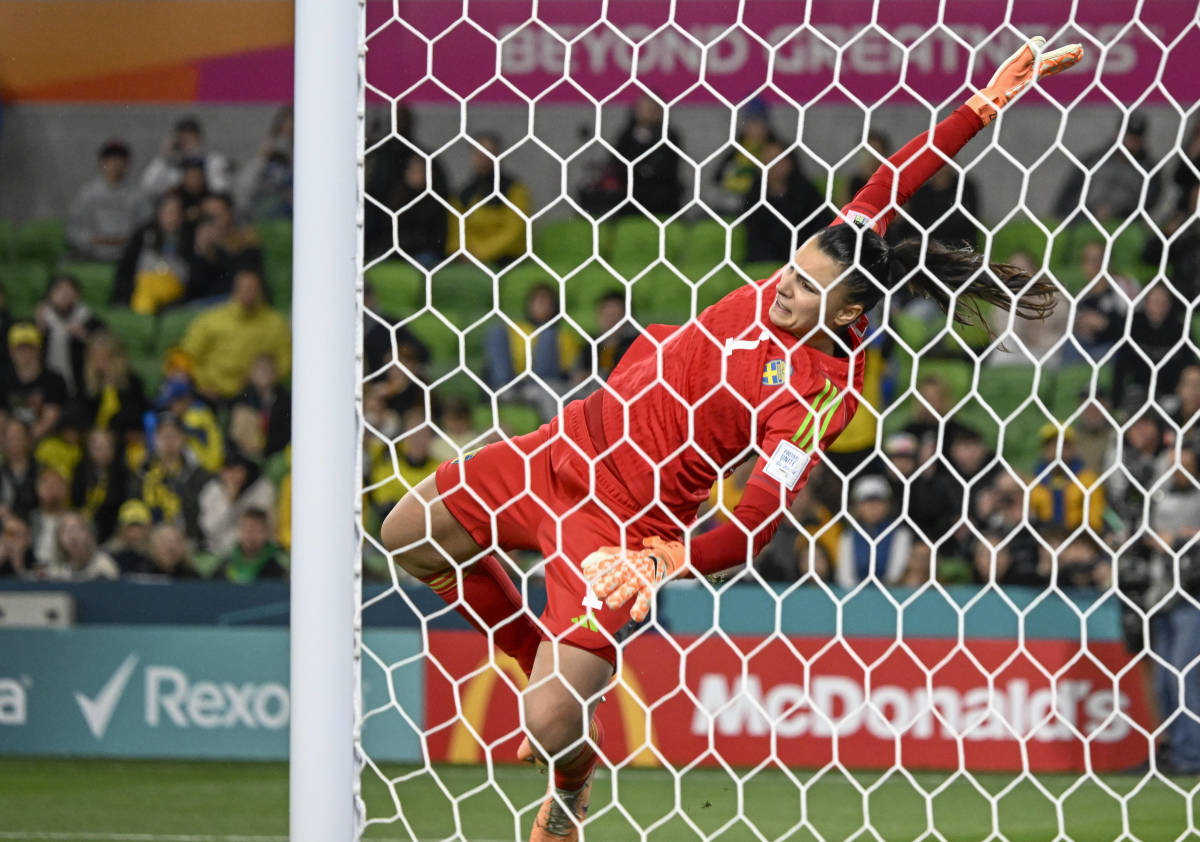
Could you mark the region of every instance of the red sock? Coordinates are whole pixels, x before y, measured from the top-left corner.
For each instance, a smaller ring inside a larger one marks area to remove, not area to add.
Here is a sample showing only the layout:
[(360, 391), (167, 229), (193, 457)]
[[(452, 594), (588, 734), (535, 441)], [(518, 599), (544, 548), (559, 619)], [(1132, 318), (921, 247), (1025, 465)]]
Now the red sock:
[(515, 659), (527, 676), (531, 674), (535, 657), (542, 638), (535, 621), (523, 610), (520, 594), (495, 555), (489, 555), (467, 568), (463, 575), (460, 595), (458, 574), (452, 568), (421, 580), (450, 605), (476, 629), (486, 634), (491, 629), (495, 643), (501, 650)]
[[(591, 744), (586, 743), (577, 749), (575, 754), (567, 759), (555, 762), (554, 767), (555, 788), (569, 792), (581, 789), (598, 761), (598, 754)], [(598, 719), (593, 718), (591, 722), (590, 735), (592, 741), (598, 748), (603, 740), (603, 728)]]

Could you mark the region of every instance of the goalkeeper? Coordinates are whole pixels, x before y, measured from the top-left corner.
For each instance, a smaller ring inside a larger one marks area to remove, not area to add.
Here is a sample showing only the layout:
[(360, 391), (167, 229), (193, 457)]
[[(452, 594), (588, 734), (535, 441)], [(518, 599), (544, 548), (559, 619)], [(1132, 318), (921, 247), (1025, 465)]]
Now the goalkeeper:
[[(1083, 56), (1078, 44), (1043, 54), (1044, 39), (1034, 38), (1003, 64), (989, 84), (934, 128), (908, 143), (882, 165), (831, 226), (802, 244), (789, 264), (768, 279), (743, 286), (680, 327), (653, 325), (627, 352), (601, 392), (567, 405), (560, 416), (536, 431), (447, 462), (399, 502), (383, 523), (382, 540), (398, 565), (431, 587), (531, 675), (522, 703), (526, 758), (535, 751), (554, 760), (552, 789), (534, 824), (533, 840), (577, 839), (602, 738), (592, 712), (617, 663), (616, 634), (629, 620), (644, 620), (661, 581), (676, 575), (707, 575), (748, 561), (763, 547), (824, 449), (852, 419), (862, 381), (866, 314), (890, 291), (906, 287), (935, 300), (961, 324), (981, 322), (980, 301), (1029, 318), (1042, 318), (1054, 307), (1053, 286), (1009, 265), (986, 265), (980, 253), (911, 238), (891, 248), (881, 236), (900, 205), (1036, 78), (1069, 68)], [(755, 453), (761, 454), (731, 521), (684, 544), (680, 540), (720, 473)], [(548, 604), (538, 623), (491, 549), (540, 551), (544, 556)]]

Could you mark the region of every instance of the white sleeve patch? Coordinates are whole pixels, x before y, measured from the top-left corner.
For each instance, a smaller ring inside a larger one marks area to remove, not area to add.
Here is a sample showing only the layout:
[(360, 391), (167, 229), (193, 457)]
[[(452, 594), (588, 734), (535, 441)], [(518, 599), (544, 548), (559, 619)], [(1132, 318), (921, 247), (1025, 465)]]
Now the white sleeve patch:
[(777, 480), (789, 490), (794, 490), (811, 458), (808, 454), (787, 440), (781, 440), (766, 465), (764, 470), (765, 474)]

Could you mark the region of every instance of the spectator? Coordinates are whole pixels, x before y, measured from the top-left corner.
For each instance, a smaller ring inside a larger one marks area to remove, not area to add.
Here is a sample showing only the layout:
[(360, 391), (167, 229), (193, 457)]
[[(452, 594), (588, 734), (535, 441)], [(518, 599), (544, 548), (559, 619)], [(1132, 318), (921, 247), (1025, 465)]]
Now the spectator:
[(36, 560), (32, 552), (31, 537), (29, 527), (25, 520), (12, 513), (4, 513), (0, 519), (0, 577), (9, 576), (24, 578), (31, 576), (35, 572)]
[(453, 396), (445, 401), (440, 414), (439, 425), (442, 435), (436, 436), (431, 446), (431, 451), (435, 459), (440, 462), (460, 458), (464, 452), (480, 445), (486, 440), (475, 426), (470, 403), (460, 396)]
[(128, 500), (121, 505), (117, 520), (117, 530), (115, 536), (103, 544), (103, 548), (115, 561), (123, 575), (153, 572), (154, 568), (150, 553), (150, 543), (151, 515), (149, 510), (141, 500)]
[(60, 376), (65, 383), (67, 396), (75, 398), (83, 391), (83, 372), (86, 349), (90, 335), (104, 325), (82, 301), (79, 283), (72, 275), (59, 273), (51, 280), (46, 300), (39, 304), (36, 311), (36, 322), (45, 340), (44, 363), (47, 370)]
[(761, 179), (762, 167), (760, 162), (767, 163), (772, 159), (764, 156), (764, 151), (768, 144), (779, 144), (770, 126), (766, 103), (756, 96), (745, 108), (742, 115), (742, 126), (735, 145), (731, 144), (729, 149), (720, 160), (713, 174), (713, 182), (722, 189), (724, 206), (721, 210), (731, 213), (740, 213), (744, 207), (754, 204), (758, 197), (752, 190)]
[[(1022, 346), (1043, 371), (1052, 371), (1062, 366), (1063, 339), (1070, 333), (1070, 309), (1066, 306), (1060, 306), (1044, 319), (1032, 320), (1017, 318), (1010, 319), (1002, 312), (997, 312), (992, 329), (998, 336), (1008, 331), (1011, 320), (1011, 333), (1020, 341), (1017, 347), (997, 347), (985, 358), (988, 365), (1027, 365), (1030, 359), (1021, 350)], [(1018, 250), (1009, 256), (1006, 263), (1016, 266), (1035, 279), (1042, 272), (1029, 252)], [(1001, 336), (1003, 346), (1011, 346), (1006, 337)]]
[(4, 423), (4, 439), (3, 443), (4, 461), (0, 468), (0, 507), (22, 519), (27, 519), (37, 504), (37, 479), (38, 469), (33, 457), (33, 441), (29, 425), (19, 417), (11, 417)]
[(1113, 279), (1105, 270), (1103, 265), (1104, 245), (1098, 242), (1088, 242), (1082, 248), (1080, 254), (1081, 281), (1089, 286), (1076, 305), (1075, 336), (1090, 361), (1098, 361), (1124, 336), (1126, 320), (1131, 298), (1136, 295), (1136, 289), (1123, 279)]
[(238, 269), (245, 268), (258, 272), (262, 271), (263, 259), (258, 237), (252, 228), (235, 226), (234, 221), (234, 208), (229, 194), (209, 194), (201, 199), (199, 207), (200, 213), (195, 229), (187, 290), (187, 299), (194, 301), (228, 296), (232, 290), (234, 275)]
[(606, 380), (630, 346), (638, 339), (640, 333), (627, 318), (625, 294), (614, 290), (599, 298), (595, 306), (597, 335), (585, 349), (580, 358), (585, 376), (593, 374), (591, 365), (594, 361), (595, 375), (602, 380)]
[[(553, 288), (544, 282), (531, 288), (525, 299), (525, 319), (515, 321), (515, 327), (506, 321), (498, 321), (492, 325), (485, 339), (486, 370), (485, 381), (492, 390), (509, 392), (505, 397), (522, 399), (536, 405), (543, 418), (548, 419), (555, 414), (557, 405), (555, 394), (565, 394), (570, 385), (570, 373), (578, 367), (579, 346), (576, 336), (559, 317), (557, 296)], [(548, 394), (547, 386), (554, 392)]]
[(154, 219), (135, 231), (129, 240), (117, 264), (113, 293), (113, 303), (131, 307), (138, 313), (153, 314), (163, 307), (184, 297), (187, 286), (192, 244), (184, 225), (183, 201), (180, 194), (173, 190), (162, 195), (157, 201)]
[(237, 537), (232, 550), (222, 559), (225, 578), (233, 582), (246, 583), (267, 579), (281, 579), (286, 577), (288, 560), (281, 547), (270, 539), (267, 513), (261, 509), (251, 508), (243, 512), (238, 520)]
[(1163, 399), (1161, 403), (1172, 424), (1179, 429), (1184, 447), (1200, 453), (1200, 365), (1190, 365), (1181, 372), (1173, 395)]
[[(451, 198), (448, 183), (441, 164), (426, 152), (415, 140), (415, 121), (410, 109), (398, 104), (395, 109), (396, 132), (391, 132), (391, 125), (380, 119), (372, 121), (368, 133), (368, 149), (365, 161), (365, 191), (374, 201), (364, 203), (364, 252), (366, 261), (374, 260), (389, 253), (396, 244), (420, 265), (433, 266), (447, 254), (446, 244), (451, 218), (443, 200)], [(392, 213), (407, 208), (393, 220)], [(486, 192), (491, 193), (490, 176)]]
[(789, 511), (789, 516), (784, 518), (772, 539), (755, 560), (755, 568), (766, 581), (794, 582), (808, 576), (824, 581), (829, 581), (832, 568), (831, 557), (836, 551), (842, 531), (841, 526), (833, 523), (833, 514), (813, 497), (811, 485), (805, 484), (800, 490)]
[(292, 532), (291, 525), (291, 505), (292, 501), (291, 490), (291, 469), (290, 448), (286, 451), (288, 469), (282, 478), (279, 485), (279, 496), (277, 534), (277, 538), (280, 544), (286, 552), (290, 553)]
[(34, 556), (38, 562), (41, 575), (51, 574), (60, 562), (59, 524), (69, 512), (69, 489), (66, 479), (56, 470), (43, 466), (37, 473), (37, 508), (31, 513), (30, 524)]
[(118, 440), (112, 429), (94, 428), (87, 435), (84, 457), (74, 472), (71, 485), (71, 503), (94, 523), (99, 541), (104, 542), (110, 538), (117, 526), (119, 514), (130, 492), (130, 483), (128, 471), (119, 451)]
[[(684, 186), (681, 178), (682, 158), (682, 143), (678, 134), (672, 129), (665, 128), (663, 107), (653, 98), (645, 93), (639, 95), (631, 110), (629, 122), (614, 146), (620, 158), (632, 165), (632, 196), (645, 213), (663, 216), (673, 215), (682, 208)], [(635, 207), (628, 207), (627, 212), (639, 212)]]
[(1106, 589), (1111, 585), (1111, 552), (1090, 533), (1083, 532), (1066, 541), (1060, 542), (1056, 548), (1057, 560), (1057, 571), (1054, 584), (1061, 587)]
[(1135, 534), (1144, 523), (1144, 505), (1149, 491), (1159, 479), (1162, 472), (1159, 457), (1164, 445), (1162, 429), (1155, 406), (1147, 406), (1127, 423), (1120, 452), (1120, 468), (1112, 473), (1107, 480), (1106, 496), (1126, 534)]
[(251, 366), (247, 388), (235, 399), (234, 412), (242, 408), (251, 413), (256, 440), (250, 452), (265, 456), (271, 456), (283, 450), (290, 441), (291, 425), (291, 392), (279, 383), (275, 357), (269, 354), (263, 354), (256, 357)]
[(147, 458), (140, 475), (140, 497), (150, 510), (156, 523), (173, 523), (183, 528), (189, 537), (196, 541), (202, 540), (203, 536), (199, 521), (200, 508), (199, 495), (211, 476), (199, 466), (194, 455), (186, 444), (185, 431), (181, 421), (169, 412), (159, 413), (155, 420), (154, 452)]
[(501, 168), (497, 158), (501, 142), (496, 134), (486, 133), (474, 138), (476, 146), (472, 155), (472, 178), (457, 194), (453, 203), (460, 216), (450, 217), (447, 249), (450, 254), (460, 250), (459, 219), (466, 239), (460, 246), (479, 260), (485, 262), (506, 263), (526, 252), (526, 220), (530, 211), (531, 201), (528, 187), (515, 180)]
[(182, 203), (184, 236), (194, 249), (196, 230), (200, 223), (202, 214), (202, 205), (205, 199), (212, 194), (205, 175), (203, 159), (198, 157), (187, 157), (181, 163), (181, 178), (179, 183), (174, 189), (179, 193)]
[[(386, 360), (376, 357), (376, 364), (372, 364), (372, 370), (377, 370), (384, 365), (388, 365), (383, 382), (382, 389), (388, 408), (401, 416), (416, 407), (424, 407), (426, 391), (423, 386), (431, 381), (426, 370), (430, 359), (429, 349), (413, 334), (402, 326), (395, 330), (396, 351), (393, 359), (390, 336)], [(364, 340), (364, 353), (371, 353), (369, 345)]]
[(142, 188), (148, 195), (156, 197), (177, 186), (183, 179), (183, 163), (191, 159), (200, 160), (202, 173), (209, 188), (219, 192), (228, 191), (232, 185), (230, 161), (222, 154), (207, 149), (203, 129), (195, 117), (185, 117), (177, 122), (159, 153), (150, 163), (142, 176)]
[(173, 524), (162, 523), (153, 527), (150, 533), (149, 545), (153, 571), (173, 579), (198, 579), (199, 575), (194, 566), (191, 552), (188, 541), (183, 531)]
[(67, 510), (56, 522), (57, 560), (45, 571), (47, 578), (63, 581), (89, 581), (97, 579), (117, 580), (120, 575), (120, 568), (110, 555), (98, 549), (91, 525), (83, 514)]
[[(0, 338), (6, 338), (15, 322), (7, 305), (7, 291), (0, 284)], [(0, 341), (0, 373), (8, 370), (12, 366), (7, 341)]]
[(271, 516), (276, 500), (275, 488), (252, 461), (235, 452), (230, 452), (217, 476), (210, 479), (201, 492), (199, 502), (200, 507), (199, 520), (204, 537), (204, 546), (207, 551), (223, 556), (231, 552), (237, 539), (239, 519), (247, 511), (253, 509), (268, 513), (268, 530), (272, 529)]
[(873, 130), (868, 133), (866, 145), (870, 149), (864, 149), (857, 157), (851, 174), (844, 190), (839, 191), (837, 198), (837, 207), (844, 207), (863, 188), (882, 163), (892, 155), (892, 144), (890, 138), (885, 133)]
[(984, 539), (975, 543), (973, 555), (975, 569), (980, 581), (987, 583), (993, 581), (1002, 586), (1026, 586), (1042, 589), (1050, 582), (1051, 558), (1048, 549), (1039, 541), (1029, 523), (1025, 499), (1025, 488), (1006, 470), (998, 475), (994, 484), (979, 495), (976, 519)]
[[(885, 477), (890, 485), (892, 499), (901, 504), (904, 499), (904, 491), (910, 486), (917, 467), (918, 439), (907, 431), (890, 434), (883, 442), (883, 454), (888, 458), (879, 460), (869, 465), (874, 472)], [(904, 511), (911, 513), (910, 507), (904, 507)], [(915, 501), (909, 500), (910, 506)]]
[(215, 415), (210, 407), (196, 397), (189, 378), (184, 374), (176, 374), (164, 382), (158, 403), (158, 408), (169, 412), (182, 423), (188, 447), (195, 456), (199, 464), (205, 471), (216, 472), (225, 461), (225, 446), (223, 433)]
[(67, 399), (67, 391), (65, 383), (60, 375), (44, 369), (41, 356), (42, 336), (37, 327), (29, 323), (17, 323), (9, 330), (8, 339), (12, 365), (0, 382), (0, 391), (4, 408), (30, 425), (33, 438), (38, 440), (57, 426)]
[(976, 182), (970, 177), (960, 177), (958, 167), (951, 165), (940, 168), (925, 184), (913, 194), (899, 218), (889, 231), (890, 239), (902, 239), (908, 236), (920, 237), (927, 233), (931, 238), (952, 246), (967, 245), (974, 249), (978, 245), (979, 192)]
[(1172, 173), (1172, 181), (1178, 190), (1175, 200), (1172, 219), (1176, 221), (1193, 213), (1195, 208), (1195, 189), (1200, 186), (1200, 143), (1200, 121), (1194, 121), (1184, 143), (1171, 152), (1177, 159), (1176, 165)]
[(147, 404), (143, 385), (139, 376), (131, 370), (128, 356), (120, 339), (110, 331), (98, 331), (89, 336), (83, 370), (82, 395), (86, 417), (90, 426), (113, 430), (117, 438), (118, 449), (122, 449), (141, 433)]
[(814, 233), (828, 224), (832, 215), (826, 210), (822, 195), (804, 174), (794, 153), (787, 153), (779, 142), (768, 142), (762, 147), (765, 175), (761, 174), (745, 197), (746, 262), (785, 262), (791, 259), (794, 250)]
[(914, 549), (913, 535), (906, 526), (898, 525), (893, 511), (890, 487), (883, 477), (875, 475), (863, 475), (854, 482), (850, 496), (855, 524), (843, 531), (839, 544), (835, 574), (837, 584), (848, 589), (870, 578), (882, 584), (897, 584), (903, 579)]
[[(1112, 389), (1113, 395), (1125, 395), (1130, 400), (1135, 400), (1135, 393), (1152, 399), (1174, 392), (1182, 371), (1188, 366), (1197, 363), (1196, 354), (1185, 344), (1189, 338), (1184, 308), (1163, 283), (1159, 282), (1151, 285), (1145, 292), (1132, 317), (1129, 333), (1118, 346), (1115, 359)], [(1151, 376), (1156, 376), (1152, 395), (1143, 391), (1151, 386)]]
[(1197, 673), (1197, 654), (1200, 650), (1200, 612), (1194, 600), (1200, 595), (1200, 556), (1195, 539), (1200, 520), (1200, 492), (1194, 486), (1197, 473), (1195, 453), (1185, 450), (1166, 485), (1154, 494), (1151, 505), (1151, 525), (1158, 538), (1153, 544), (1151, 563), (1155, 589), (1145, 602), (1155, 607), (1150, 611), (1150, 648), (1156, 657), (1155, 682), (1160, 711), (1164, 720), (1169, 720), (1165, 730), (1166, 737), (1158, 758), (1159, 769), (1169, 773), (1194, 775), (1200, 772), (1200, 725), (1195, 717), (1200, 716), (1200, 677)]
[(272, 354), (281, 377), (289, 374), (291, 359), (290, 331), (284, 315), (266, 305), (261, 275), (251, 270), (242, 269), (235, 277), (234, 288), (228, 303), (203, 312), (189, 326), (180, 346), (192, 361), (196, 387), (201, 395), (220, 404), (226, 404), (244, 389), (253, 361), (262, 354)]
[(289, 105), (280, 108), (273, 117), (267, 134), (263, 140), (256, 155), (241, 166), (237, 173), (233, 188), (235, 203), (244, 220), (251, 223), (270, 220), (291, 219), (293, 200), (293, 108)]
[(123, 140), (109, 139), (99, 149), (99, 174), (84, 185), (72, 200), (68, 214), (67, 234), (73, 255), (88, 260), (114, 262), (118, 259), (131, 234), (148, 213), (149, 208), (140, 189), (126, 178), (130, 157), (129, 149)]
[(1187, 197), (1185, 209), (1168, 220), (1163, 227), (1163, 236), (1172, 238), (1167, 246), (1157, 234), (1148, 235), (1142, 256), (1143, 261), (1157, 269), (1163, 261), (1164, 247), (1166, 251), (1165, 267), (1168, 280), (1175, 291), (1191, 301), (1200, 296), (1200, 219), (1197, 215), (1197, 203), (1200, 196), (1200, 187), (1193, 187)]
[(1079, 397), (1079, 401), (1084, 407), (1074, 426), (1075, 436), (1075, 449), (1087, 470), (1099, 475), (1107, 471), (1112, 462), (1116, 444), (1116, 428), (1108, 413), (1109, 407), (1104, 403), (1102, 398), (1092, 399), (1086, 389)]
[[(447, 235), (452, 226), (451, 241), (457, 240), (457, 220), (451, 220), (444, 198), (448, 191), (440, 165), (421, 154), (411, 154), (407, 158), (402, 177), (398, 182), (369, 194), (391, 211), (399, 211), (394, 218), (375, 207), (369, 217), (376, 223), (366, 230), (368, 259), (389, 254), (397, 246), (401, 254), (426, 268), (433, 268), (443, 261), (447, 252)], [(492, 260), (524, 252), (524, 221), (497, 199), (468, 216), (468, 250), (483, 260)], [(460, 209), (472, 207), (492, 191), (491, 161), (476, 150), (473, 164), (478, 176), (459, 197)], [(506, 175), (501, 173), (501, 195), (508, 197), (527, 214), (530, 202), (526, 189), (521, 184), (505, 183)], [(496, 144), (488, 142), (487, 146), (494, 155)], [(464, 195), (469, 190), (486, 191)]]
[[(1161, 192), (1161, 174), (1148, 175), (1154, 164), (1145, 147), (1144, 137), (1147, 127), (1147, 118), (1143, 113), (1135, 112), (1129, 115), (1124, 130), (1112, 141), (1105, 142), (1082, 159), (1083, 171), (1076, 170), (1065, 183), (1055, 203), (1054, 215), (1069, 222), (1085, 219), (1079, 214), (1084, 207), (1102, 222), (1109, 220), (1125, 220), (1142, 209), (1152, 213)], [(1091, 172), (1090, 186), (1084, 198), (1084, 174)], [(1142, 190), (1146, 189), (1146, 199), (1142, 201)]]
[(1052, 423), (1042, 427), (1039, 433), (1043, 456), (1034, 471), (1040, 479), (1030, 492), (1030, 512), (1038, 521), (1071, 533), (1085, 523), (1098, 535), (1102, 529), (1105, 507), (1104, 489), (1097, 475), (1088, 469), (1076, 453), (1074, 447), (1075, 433), (1070, 427), (1062, 430), (1062, 459), (1056, 456), (1059, 427)]
[(76, 405), (70, 405), (62, 415), (59, 423), (54, 430), (35, 443), (34, 450), (34, 460), (41, 466), (54, 468), (69, 481), (83, 457), (85, 431), (87, 427), (83, 414)]
[(949, 382), (939, 375), (922, 375), (917, 384), (918, 399), (912, 402), (912, 418), (903, 431), (915, 436), (919, 444), (918, 462), (924, 466), (939, 449), (937, 444), (939, 431), (944, 425), (945, 432), (944, 441), (948, 444), (967, 429), (961, 423), (948, 416), (954, 404), (954, 399)]

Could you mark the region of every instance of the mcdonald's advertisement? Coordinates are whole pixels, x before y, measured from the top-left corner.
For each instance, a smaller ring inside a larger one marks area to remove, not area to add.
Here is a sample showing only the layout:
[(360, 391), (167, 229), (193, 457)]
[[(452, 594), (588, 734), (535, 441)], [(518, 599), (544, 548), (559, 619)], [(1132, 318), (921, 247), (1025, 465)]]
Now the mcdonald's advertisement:
[[(1133, 664), (1120, 641), (1092, 642), (1081, 656), (1078, 641), (1028, 639), (1021, 648), (1015, 639), (967, 639), (965, 651), (953, 638), (896, 639), (877, 637), (846, 638), (737, 636), (729, 638), (642, 634), (624, 646), (618, 683), (597, 709), (606, 731), (604, 750), (611, 763), (656, 765), (655, 751), (671, 765), (727, 763), (752, 767), (773, 756), (790, 767), (817, 768), (837, 758), (848, 767), (951, 769), (963, 764), (973, 770), (1016, 771), (1027, 767), (1035, 771), (1118, 771), (1146, 761), (1152, 722), (1141, 664)], [(430, 760), (481, 763), (489, 749), (496, 763), (513, 759), (520, 737), (517, 701), (524, 679), (515, 663), (501, 655), (491, 666), (484, 637), (472, 631), (431, 632), (431, 656), (425, 669), (425, 706)]]

